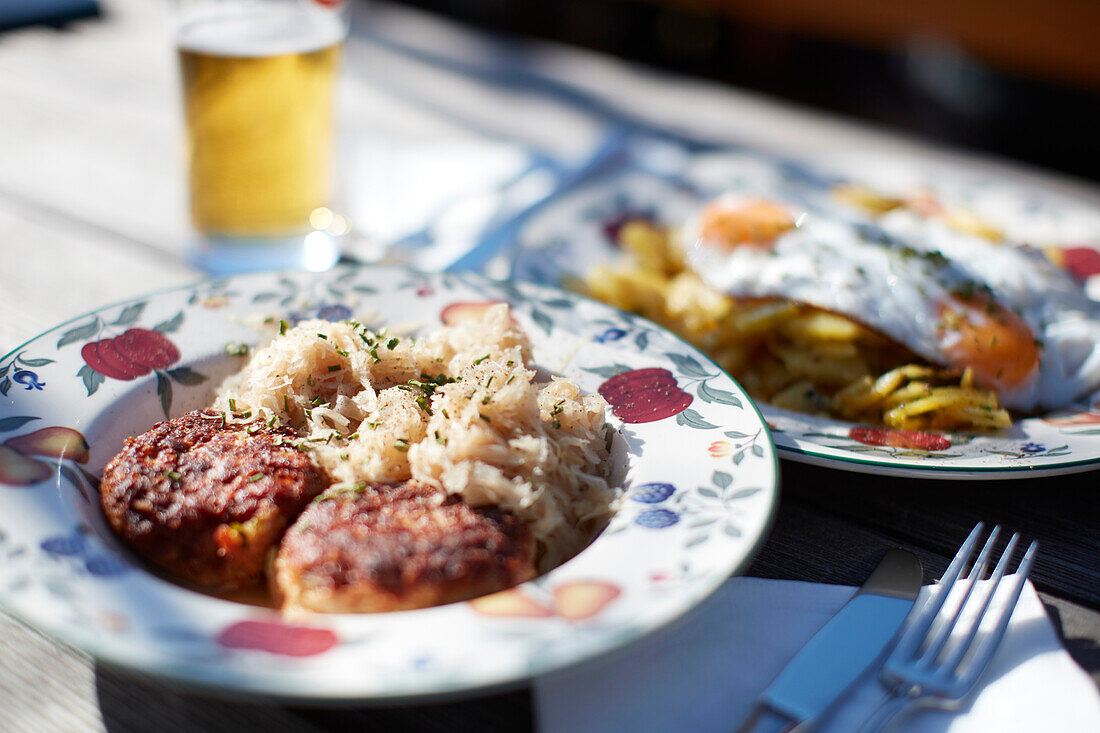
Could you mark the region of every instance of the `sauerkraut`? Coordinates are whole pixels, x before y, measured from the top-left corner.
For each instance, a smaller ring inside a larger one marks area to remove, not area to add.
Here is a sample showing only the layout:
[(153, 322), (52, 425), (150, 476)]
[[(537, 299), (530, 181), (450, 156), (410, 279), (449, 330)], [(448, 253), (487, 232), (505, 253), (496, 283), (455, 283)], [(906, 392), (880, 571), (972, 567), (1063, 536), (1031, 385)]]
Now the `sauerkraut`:
[(212, 406), (232, 420), (263, 420), (293, 428), (301, 437), (294, 444), (312, 455), (334, 480), (333, 491), (352, 490), (365, 483), (416, 479), (476, 506), (492, 505), (513, 512), (530, 527), (540, 546), (540, 570), (551, 568), (579, 551), (607, 521), (617, 502), (617, 489), (609, 484), (611, 428), (605, 421), (606, 403), (599, 395), (583, 394), (572, 381), (557, 378), (537, 383), (527, 336), (510, 318), (507, 304), (487, 309), (482, 317), (447, 326), (423, 338), (400, 337), (353, 322), (305, 321), (293, 328), (286, 327), (221, 386)]

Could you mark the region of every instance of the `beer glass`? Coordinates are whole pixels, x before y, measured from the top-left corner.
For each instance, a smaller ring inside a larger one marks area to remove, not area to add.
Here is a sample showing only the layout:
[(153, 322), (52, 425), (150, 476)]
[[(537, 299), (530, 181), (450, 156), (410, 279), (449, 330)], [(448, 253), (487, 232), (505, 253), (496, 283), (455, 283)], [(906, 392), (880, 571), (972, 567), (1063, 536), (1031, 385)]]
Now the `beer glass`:
[(223, 273), (282, 268), (327, 269), (339, 258), (338, 233), (333, 231), (332, 201), (334, 145), (334, 90), (341, 51), (348, 24), (347, 3), (342, 0), (177, 0), (174, 26), (181, 73), (186, 127), (191, 221), (196, 236), (190, 253), (192, 262), (208, 272)]

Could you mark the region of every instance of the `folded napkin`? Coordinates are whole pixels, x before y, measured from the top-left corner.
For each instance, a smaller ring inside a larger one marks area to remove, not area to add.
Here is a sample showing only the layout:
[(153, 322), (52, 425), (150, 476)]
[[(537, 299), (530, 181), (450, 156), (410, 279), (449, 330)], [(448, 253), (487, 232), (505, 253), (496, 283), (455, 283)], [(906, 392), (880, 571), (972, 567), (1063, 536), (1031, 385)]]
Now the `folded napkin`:
[[(856, 591), (850, 587), (733, 577), (696, 610), (657, 635), (588, 664), (537, 680), (535, 687), (541, 733), (669, 731), (679, 733), (733, 730), (747, 717), (758, 695), (812, 636)], [(958, 714), (927, 710), (900, 720), (892, 730), (909, 732), (1100, 731), (1100, 697), (1092, 680), (1065, 652), (1033, 587), (1027, 583), (1014, 612), (1006, 636), (976, 690)], [(848, 699), (821, 724), (822, 733), (852, 732), (885, 697), (872, 675), (867, 675)]]

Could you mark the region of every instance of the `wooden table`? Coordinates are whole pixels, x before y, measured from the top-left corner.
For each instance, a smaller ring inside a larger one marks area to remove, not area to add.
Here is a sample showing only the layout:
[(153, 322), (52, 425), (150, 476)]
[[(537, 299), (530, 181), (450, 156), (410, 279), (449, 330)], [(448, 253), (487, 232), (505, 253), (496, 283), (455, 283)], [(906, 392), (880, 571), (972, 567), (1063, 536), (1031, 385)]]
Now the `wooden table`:
[[(80, 23), (66, 30), (30, 29), (5, 35), (0, 42), (0, 353), (54, 325), (97, 306), (202, 277), (186, 264), (184, 195), (175, 71), (162, 4), (143, 0), (108, 0), (104, 19)], [(1027, 179), (1100, 203), (1100, 192), (1090, 187), (996, 161), (979, 159), (717, 86), (661, 75), (589, 53), (541, 45), (520, 45), (489, 39), (427, 16), (375, 3), (357, 17), (346, 57), (340, 111), (343, 158), (354, 165), (356, 153), (377, 142), (466, 144), (507, 138), (568, 161), (579, 159), (594, 145), (609, 118), (684, 130), (709, 139), (743, 142), (798, 154), (854, 151), (911, 156)], [(782, 500), (775, 528), (749, 571), (754, 576), (858, 584), (887, 547), (903, 546), (918, 552), (933, 578), (977, 519), (1002, 522), (1040, 540), (1043, 548), (1033, 576), (1074, 658), (1100, 681), (1100, 545), (1097, 541), (1096, 473), (1060, 478), (975, 483), (886, 479), (784, 463)], [(0, 728), (13, 731), (144, 730), (301, 730), (525, 730), (533, 725), (531, 696), (526, 689), (482, 699), (422, 708), (367, 710), (300, 710), (200, 698), (178, 688), (103, 667), (0, 614)], [(479, 68), (510, 68), (508, 75), (471, 75), (467, 63)]]

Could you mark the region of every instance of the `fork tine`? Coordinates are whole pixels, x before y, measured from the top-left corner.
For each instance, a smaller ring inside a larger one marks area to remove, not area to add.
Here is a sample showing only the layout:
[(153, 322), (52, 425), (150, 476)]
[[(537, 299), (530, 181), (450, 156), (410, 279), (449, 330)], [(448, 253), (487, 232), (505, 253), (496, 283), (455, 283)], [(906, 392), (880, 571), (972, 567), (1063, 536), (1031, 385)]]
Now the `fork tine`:
[(991, 576), (981, 605), (970, 622), (969, 627), (963, 639), (944, 660), (940, 670), (941, 674), (948, 675), (954, 674), (958, 665), (969, 648), (990, 606), (1016, 547), (1019, 537), (1018, 532), (1011, 537), (1007, 546), (998, 561)]
[(935, 598), (931, 598), (907, 621), (905, 629), (890, 657), (891, 660), (907, 660), (913, 657), (934, 621), (971, 553), (984, 526), (984, 522), (979, 522), (973, 529), (949, 565), (939, 583), (942, 589)]
[(928, 645), (918, 662), (918, 667), (927, 668), (934, 665), (947, 643), (951, 635), (971, 597), (978, 581), (982, 578), (988, 565), (989, 559), (1001, 530), (999, 524), (992, 531), (965, 579), (966, 587), (964, 594), (954, 611), (950, 619), (942, 625)]
[[(1005, 633), (1013, 611), (1016, 606), (1038, 550), (1038, 541), (1032, 541), (1027, 549), (1013, 578), (1013, 582), (1008, 599), (999, 610), (1000, 616), (996, 626), (981, 644), (964, 673), (957, 676), (956, 686), (963, 691), (968, 690), (982, 673), (996, 651)], [(973, 641), (978, 629), (976, 621), (960, 647), (965, 651)], [(990, 600), (996, 588), (995, 583), (989, 596)], [(945, 669), (953, 670), (954, 666), (945, 665)], [(956, 664), (963, 658), (960, 654)], [(997, 563), (1003, 576), (1004, 571)], [(1005, 557), (1010, 554), (1006, 550)]]

